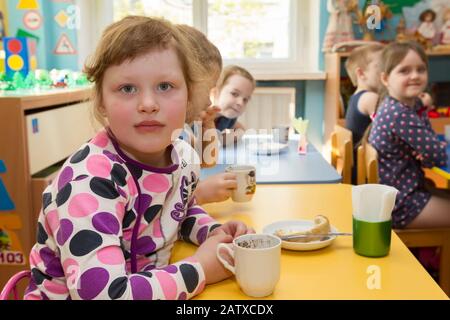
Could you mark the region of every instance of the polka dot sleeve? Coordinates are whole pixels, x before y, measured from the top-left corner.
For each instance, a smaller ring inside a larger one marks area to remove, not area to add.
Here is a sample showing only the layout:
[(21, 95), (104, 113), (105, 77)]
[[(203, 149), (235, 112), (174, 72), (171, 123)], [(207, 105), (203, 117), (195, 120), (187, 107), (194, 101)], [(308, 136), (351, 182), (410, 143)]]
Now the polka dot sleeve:
[(413, 149), (412, 156), (422, 158), (421, 160), (422, 166), (430, 168), (434, 166), (442, 166), (446, 164), (447, 158), (445, 144), (441, 143), (429, 124), (425, 119), (421, 119), (413, 110), (403, 113), (397, 117), (392, 130), (397, 136)]
[[(80, 181), (70, 181), (57, 195), (56, 200), (49, 205), (47, 217), (53, 212), (59, 221), (58, 231), (55, 235), (63, 271), (66, 276), (65, 280), (71, 299), (101, 299), (147, 300), (156, 299), (188, 299), (203, 290), (204, 284), (204, 275), (201, 265), (195, 260), (186, 260), (158, 269), (132, 274), (127, 273), (127, 264), (121, 247), (122, 225), (126, 195), (122, 192), (118, 193), (116, 184), (108, 179), (93, 177), (87, 177)], [(46, 287), (40, 290), (46, 292)]]
[(194, 204), (188, 208), (186, 216), (181, 225), (180, 232), (180, 238), (187, 242), (193, 243), (199, 245), (203, 243), (208, 237), (210, 232), (221, 225), (218, 222), (207, 214), (202, 207)]

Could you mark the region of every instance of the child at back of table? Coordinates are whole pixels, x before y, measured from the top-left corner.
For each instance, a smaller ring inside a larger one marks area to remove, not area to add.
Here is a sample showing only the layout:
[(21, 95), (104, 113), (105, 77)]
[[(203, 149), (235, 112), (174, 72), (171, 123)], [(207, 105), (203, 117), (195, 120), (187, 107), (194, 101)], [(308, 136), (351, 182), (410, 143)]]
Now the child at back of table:
[(371, 117), (375, 110), (378, 100), (378, 93), (380, 89), (380, 77), (379, 68), (381, 53), (383, 49), (383, 45), (379, 44), (370, 44), (358, 48), (352, 51), (345, 64), (347, 72), (356, 90), (349, 100), (346, 115), (346, 127), (352, 132), (354, 147), (358, 144), (363, 136), (365, 131), (371, 122)]
[(381, 64), (381, 80), (386, 90), (385, 97), (379, 105), (370, 130), (369, 141), (378, 151), (380, 183), (392, 186), (399, 190), (392, 218), (393, 228), (421, 228), (450, 227), (450, 193), (430, 188), (425, 185), (425, 178), (422, 167), (428, 168), (445, 165), (448, 160), (446, 153), (446, 143), (440, 141), (432, 128), (426, 112), (423, 112), (422, 105), (420, 98), (428, 82), (428, 62), (426, 54), (421, 46), (414, 42), (390, 44), (383, 50)]
[(227, 129), (246, 129), (238, 121), (238, 117), (244, 113), (256, 86), (255, 78), (244, 68), (235, 65), (231, 65), (224, 68), (220, 77), (214, 90), (215, 104), (220, 108), (219, 115), (215, 120), (216, 128), (221, 132)]

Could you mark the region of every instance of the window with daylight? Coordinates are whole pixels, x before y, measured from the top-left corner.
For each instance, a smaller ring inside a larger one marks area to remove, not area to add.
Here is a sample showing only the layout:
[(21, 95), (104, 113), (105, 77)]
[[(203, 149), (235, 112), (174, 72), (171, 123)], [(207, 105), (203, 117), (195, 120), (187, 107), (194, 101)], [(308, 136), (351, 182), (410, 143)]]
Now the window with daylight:
[(140, 15), (162, 17), (174, 23), (193, 25), (193, 0), (114, 0), (114, 21), (117, 21), (129, 15)]
[(314, 0), (160, 0), (115, 0), (109, 1), (113, 13), (111, 18), (116, 21), (128, 15), (141, 15), (163, 17), (175, 23), (187, 24), (195, 27), (205, 33), (208, 37), (221, 51), (225, 64), (240, 64), (256, 74), (292, 73), (317, 70), (317, 58), (319, 50), (318, 37), (319, 19), (320, 1)]
[(291, 17), (291, 0), (243, 0), (239, 1), (227, 0), (215, 1), (217, 0), (208, 0), (208, 28), (207, 33), (210, 40), (218, 46), (222, 54), (225, 59), (286, 59), (290, 57), (290, 26), (292, 22)]

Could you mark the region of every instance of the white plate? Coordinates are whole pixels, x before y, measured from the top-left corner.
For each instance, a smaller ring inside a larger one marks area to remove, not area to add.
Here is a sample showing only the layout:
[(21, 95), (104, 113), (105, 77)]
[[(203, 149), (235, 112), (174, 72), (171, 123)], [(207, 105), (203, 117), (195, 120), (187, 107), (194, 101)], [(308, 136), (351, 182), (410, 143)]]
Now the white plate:
[(282, 144), (275, 142), (261, 142), (257, 144), (250, 145), (250, 150), (254, 153), (256, 153), (262, 155), (271, 155), (280, 153), (288, 148), (288, 144)]
[[(266, 226), (263, 230), (263, 233), (270, 234), (274, 235), (276, 231), (281, 229), (285, 231), (292, 232), (302, 231), (309, 229), (315, 225), (313, 220), (286, 220), (284, 221), (279, 221)], [(329, 239), (322, 241), (320, 240), (302, 243), (300, 242), (286, 241), (282, 241), (282, 248), (292, 250), (307, 251), (320, 249), (330, 245), (336, 238), (336, 236), (330, 236)], [(339, 232), (335, 227), (331, 225), (331, 232)]]

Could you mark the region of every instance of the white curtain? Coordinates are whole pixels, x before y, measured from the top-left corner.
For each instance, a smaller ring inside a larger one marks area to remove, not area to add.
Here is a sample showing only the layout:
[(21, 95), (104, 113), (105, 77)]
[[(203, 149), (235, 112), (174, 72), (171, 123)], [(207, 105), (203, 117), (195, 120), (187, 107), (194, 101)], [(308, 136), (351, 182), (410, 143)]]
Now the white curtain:
[(81, 19), (80, 28), (78, 31), (78, 61), (79, 69), (82, 70), (87, 57), (93, 53), (104, 28), (113, 22), (113, 1), (109, 0), (76, 0), (75, 2), (80, 8)]

